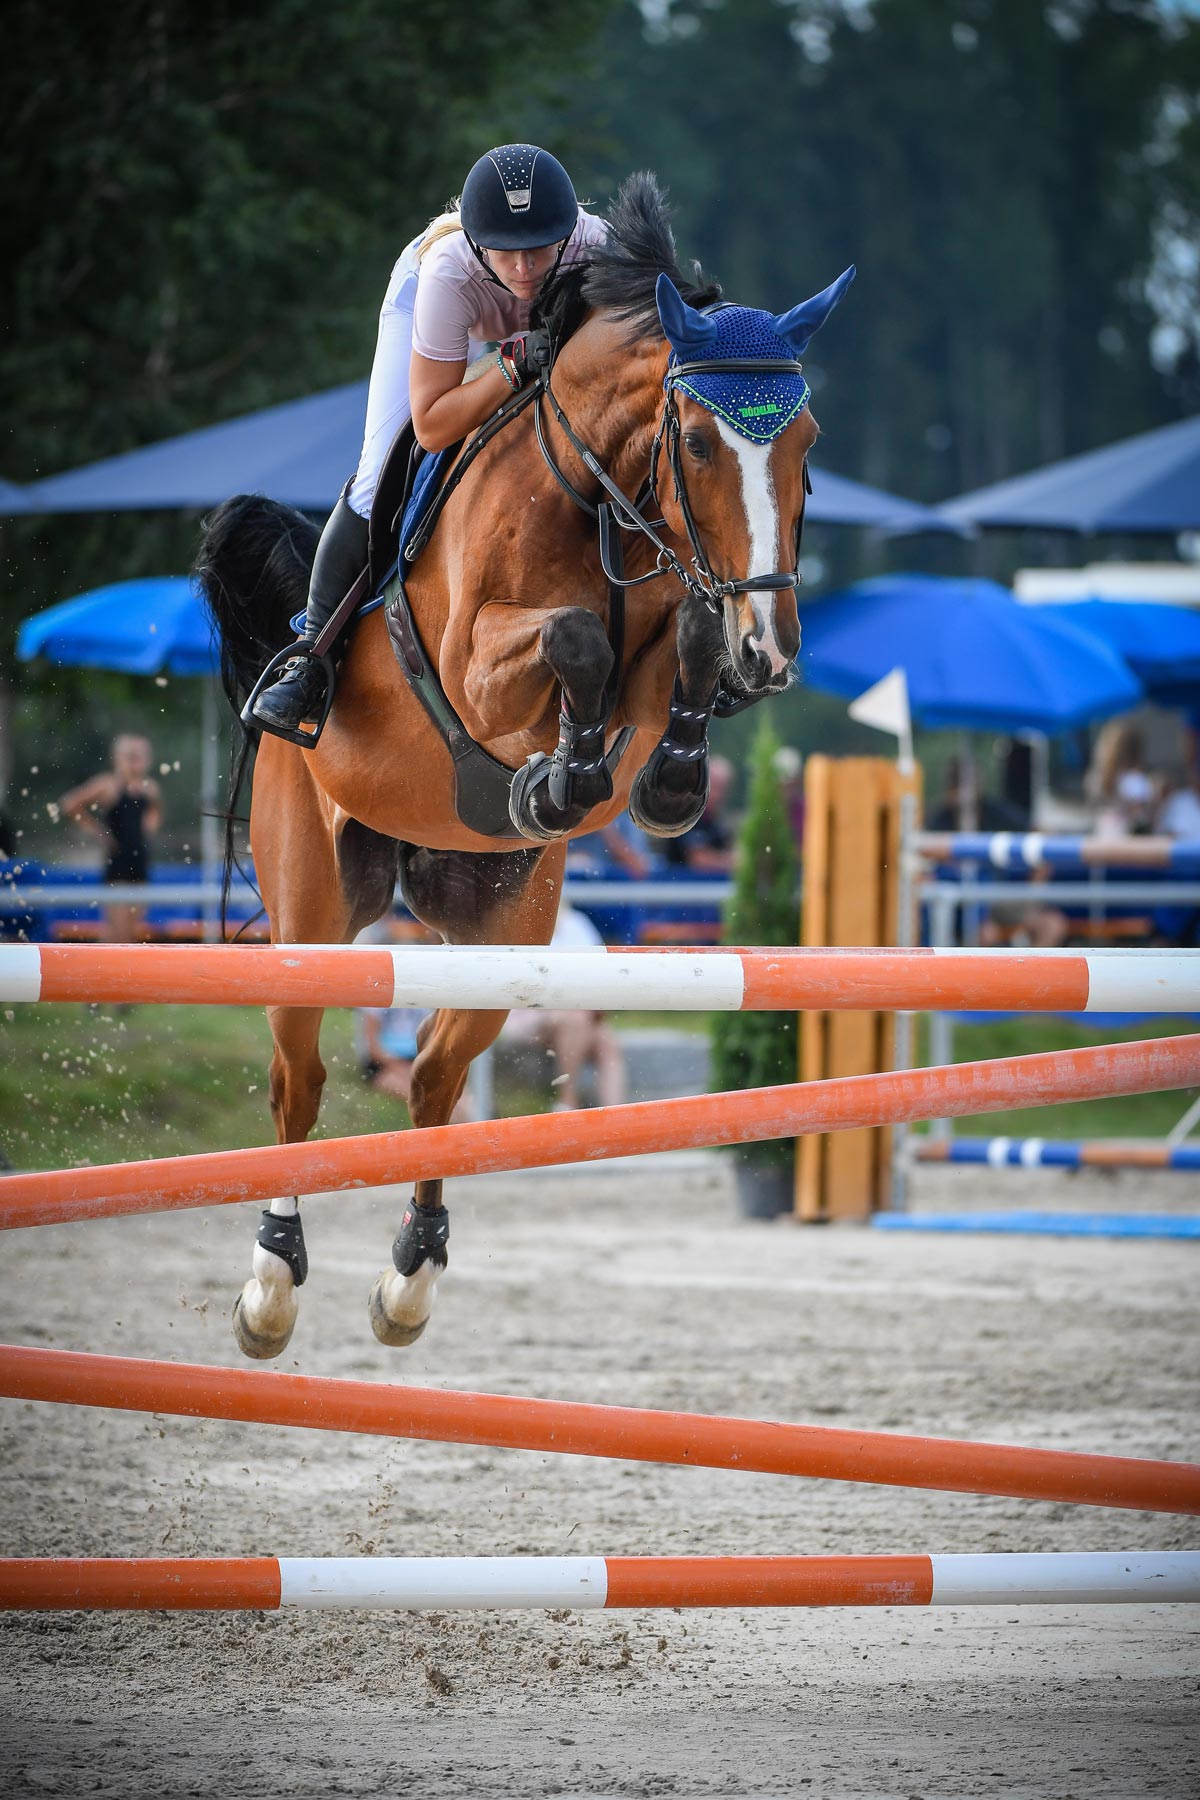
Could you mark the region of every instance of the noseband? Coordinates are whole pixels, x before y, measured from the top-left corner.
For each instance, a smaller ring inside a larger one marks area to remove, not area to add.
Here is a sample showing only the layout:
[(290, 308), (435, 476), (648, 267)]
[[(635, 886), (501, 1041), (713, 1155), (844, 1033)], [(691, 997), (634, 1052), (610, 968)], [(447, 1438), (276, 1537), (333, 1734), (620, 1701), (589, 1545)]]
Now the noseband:
[[(681, 429), (674, 389), (683, 376), (747, 372), (798, 375), (802, 364), (792, 359), (746, 358), (695, 361), (669, 366), (664, 382), (664, 403), (651, 447), (648, 479), (634, 501), (620, 489), (572, 427), (551, 388), (549, 368), (540, 377), (540, 388), (574, 451), (614, 503), (614, 515), (623, 529), (639, 531), (656, 548), (656, 567), (646, 575), (627, 579), (609, 568), (601, 540), (601, 562), (606, 579), (616, 587), (631, 588), (670, 573), (715, 615), (725, 599), (744, 593), (796, 589), (802, 580), (797, 569), (720, 582), (712, 571), (689, 500), (681, 461)], [(658, 469), (664, 448), (693, 556), (690, 571), (657, 533), (663, 518), (648, 519), (644, 509), (661, 510), (657, 492)], [(533, 409), (539, 447), (550, 472), (575, 503), (594, 517), (599, 509), (580, 492), (556, 464), (544, 435), (540, 396)], [(804, 470), (805, 493), (812, 492), (806, 460)], [(798, 526), (795, 548), (799, 554), (800, 530)]]

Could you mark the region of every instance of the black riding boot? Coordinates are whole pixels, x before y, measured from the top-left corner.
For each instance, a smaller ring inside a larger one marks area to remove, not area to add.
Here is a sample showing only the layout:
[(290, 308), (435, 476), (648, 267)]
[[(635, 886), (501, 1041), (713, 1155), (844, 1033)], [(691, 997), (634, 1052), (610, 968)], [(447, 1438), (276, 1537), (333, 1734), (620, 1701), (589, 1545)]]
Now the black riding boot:
[[(363, 568), (368, 556), (368, 522), (340, 498), (321, 535), (314, 561), (302, 639), (310, 647)], [(304, 722), (321, 715), (325, 697), (326, 672), (321, 662), (299, 653), (287, 660), (278, 679), (260, 694), (252, 710), (253, 720), (267, 729), (297, 730)]]

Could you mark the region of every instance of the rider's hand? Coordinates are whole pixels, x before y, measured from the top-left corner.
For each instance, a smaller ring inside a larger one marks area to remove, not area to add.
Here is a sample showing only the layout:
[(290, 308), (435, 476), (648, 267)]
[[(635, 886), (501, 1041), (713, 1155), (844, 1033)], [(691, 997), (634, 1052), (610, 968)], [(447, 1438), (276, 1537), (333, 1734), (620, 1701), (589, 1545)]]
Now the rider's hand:
[(527, 331), (502, 342), (499, 348), (499, 355), (512, 384), (518, 387), (531, 380), (535, 380), (548, 369), (551, 361), (551, 343), (548, 331), (540, 329)]

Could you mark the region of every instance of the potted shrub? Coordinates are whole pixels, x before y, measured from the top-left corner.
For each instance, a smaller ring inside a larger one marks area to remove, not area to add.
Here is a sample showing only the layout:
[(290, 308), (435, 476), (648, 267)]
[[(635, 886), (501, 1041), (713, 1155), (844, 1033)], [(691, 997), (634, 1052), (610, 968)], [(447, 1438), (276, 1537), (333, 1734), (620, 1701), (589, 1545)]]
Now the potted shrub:
[[(722, 938), (729, 945), (796, 945), (798, 938), (798, 858), (774, 760), (780, 744), (769, 722), (764, 717), (753, 740), (748, 804), (737, 840), (733, 893), (725, 915)], [(712, 1091), (741, 1090), (795, 1081), (797, 1066), (797, 1019), (794, 1012), (732, 1012), (712, 1015)], [(772, 1218), (794, 1207), (794, 1138), (731, 1147), (729, 1154), (735, 1157), (739, 1210), (745, 1218)]]

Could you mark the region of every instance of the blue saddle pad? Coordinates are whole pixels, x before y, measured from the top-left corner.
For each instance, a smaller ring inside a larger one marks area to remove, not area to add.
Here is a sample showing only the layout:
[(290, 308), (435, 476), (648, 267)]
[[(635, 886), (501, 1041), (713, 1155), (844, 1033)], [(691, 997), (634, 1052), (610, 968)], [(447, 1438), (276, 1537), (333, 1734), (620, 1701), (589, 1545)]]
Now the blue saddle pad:
[[(445, 474), (459, 447), (455, 445), (444, 450), (426, 455), (420, 463), (402, 521), (398, 542), (398, 561), (402, 572), (406, 573), (410, 564), (403, 553), (435, 497)], [(356, 617), (361, 617), (383, 605), (382, 595), (374, 594), (358, 608)], [(301, 610), (290, 621), (291, 629), (298, 635), (303, 632), (306, 614)]]
[(456, 445), (425, 456), (419, 465), (403, 518), (399, 538), (399, 555), (401, 564), (405, 570), (410, 566), (405, 554), (405, 549), (435, 497), (444, 476), (459, 447)]

